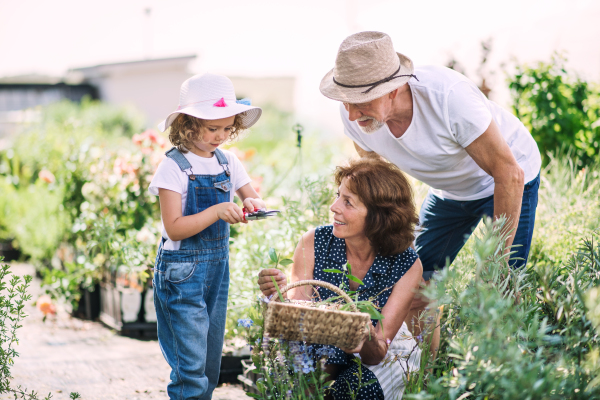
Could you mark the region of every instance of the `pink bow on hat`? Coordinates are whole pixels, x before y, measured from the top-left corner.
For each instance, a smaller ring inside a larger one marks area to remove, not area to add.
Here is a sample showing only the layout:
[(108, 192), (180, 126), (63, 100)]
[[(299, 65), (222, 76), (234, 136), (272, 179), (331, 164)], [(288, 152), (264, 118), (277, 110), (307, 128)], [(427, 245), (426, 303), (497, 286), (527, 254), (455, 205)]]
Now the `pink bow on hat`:
[(221, 98), (221, 99), (217, 101), (217, 102), (213, 104), (213, 106), (218, 107), (227, 107), (227, 105), (224, 100), (224, 98)]

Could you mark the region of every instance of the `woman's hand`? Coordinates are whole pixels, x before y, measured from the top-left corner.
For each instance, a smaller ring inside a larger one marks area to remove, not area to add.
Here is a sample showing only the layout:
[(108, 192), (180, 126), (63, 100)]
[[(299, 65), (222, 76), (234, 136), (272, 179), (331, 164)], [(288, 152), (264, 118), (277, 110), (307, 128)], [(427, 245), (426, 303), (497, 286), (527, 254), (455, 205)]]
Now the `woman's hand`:
[[(264, 269), (259, 272), (258, 284), (264, 296), (268, 297), (278, 292), (277, 291), (274, 284), (273, 285), (272, 277), (274, 277), (280, 289), (287, 285), (287, 280), (285, 274), (281, 271), (277, 269), (272, 268), (270, 269)], [(287, 297), (285, 293), (282, 296)]]
[(244, 219), (244, 215), (242, 211), (239, 206), (232, 202), (224, 202), (213, 206), (218, 218), (230, 224), (243, 223), (248, 223)]
[(262, 208), (266, 208), (266, 204), (265, 203), (262, 199), (258, 198), (248, 198), (244, 199), (243, 204), (244, 208), (249, 212), (254, 212)]
[(369, 328), (369, 334), (368, 334), (364, 336), (362, 340), (356, 348), (352, 349), (340, 349), (346, 353), (351, 354), (353, 354), (360, 353), (366, 341), (369, 340), (369, 336), (370, 334), (370, 340), (376, 340), (377, 338), (376, 332), (375, 329), (370, 321), (369, 322), (368, 324)]

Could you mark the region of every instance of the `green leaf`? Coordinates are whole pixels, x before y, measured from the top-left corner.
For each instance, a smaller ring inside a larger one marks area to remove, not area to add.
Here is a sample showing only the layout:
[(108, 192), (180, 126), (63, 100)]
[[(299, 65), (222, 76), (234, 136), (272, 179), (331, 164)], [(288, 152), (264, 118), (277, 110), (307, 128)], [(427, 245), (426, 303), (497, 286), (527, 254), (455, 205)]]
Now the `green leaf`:
[(333, 273), (344, 273), (344, 272), (338, 269), (325, 269), (322, 271), (326, 272)]
[(349, 274), (351, 275), (352, 274), (351, 267), (350, 263), (347, 263), (346, 266), (348, 273)]
[(276, 281), (274, 276), (271, 276), (271, 278), (276, 289), (280, 300), (282, 302), (284, 302), (284, 299), (282, 294)]
[(279, 264), (283, 266), (286, 266), (293, 263), (293, 260), (289, 259), (284, 259), (280, 261), (279, 260)]
[(268, 255), (269, 253), (269, 257), (273, 263), (277, 263), (278, 261), (278, 257), (276, 252), (274, 248), (269, 248)]
[(364, 285), (363, 281), (356, 277), (352, 275), (347, 275), (348, 279), (358, 283), (361, 285)]

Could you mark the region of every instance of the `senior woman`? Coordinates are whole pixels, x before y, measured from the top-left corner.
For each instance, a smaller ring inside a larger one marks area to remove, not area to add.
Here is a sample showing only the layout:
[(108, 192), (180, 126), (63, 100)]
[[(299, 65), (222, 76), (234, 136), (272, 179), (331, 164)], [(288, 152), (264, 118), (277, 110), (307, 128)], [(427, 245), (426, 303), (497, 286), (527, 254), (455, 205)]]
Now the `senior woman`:
[[(370, 327), (370, 336), (356, 349), (340, 349), (333, 347), (336, 354), (328, 359), (326, 370), (336, 381), (333, 386), (333, 395), (336, 400), (349, 399), (349, 384), (355, 392), (358, 387), (358, 364), (353, 359), (358, 355), (362, 363), (362, 383), (375, 379), (375, 383), (360, 388), (357, 399), (395, 399), (401, 397), (404, 389), (404, 370), (418, 366), (420, 353), (404, 322), (409, 310), (416, 290), (421, 282), (422, 266), (415, 251), (410, 247), (414, 239), (414, 228), (418, 220), (409, 183), (403, 173), (394, 165), (377, 158), (370, 157), (352, 161), (346, 166), (336, 167), (335, 182), (339, 187), (336, 199), (330, 208), (333, 213), (333, 225), (318, 227), (304, 234), (294, 253), (291, 281), (310, 279), (322, 280), (339, 286), (343, 283), (352, 290), (358, 290), (360, 300), (375, 298), (385, 318), (379, 324), (374, 319)], [(286, 276), (278, 269), (265, 269), (260, 272), (258, 282), (261, 290), (267, 297), (276, 292), (271, 276), (275, 277), (280, 288), (286, 285)], [(335, 295), (332, 291), (319, 287), (315, 289), (300, 287), (289, 291), (290, 299), (309, 300), (316, 289), (322, 300)], [(347, 262), (352, 266), (352, 274), (363, 281), (364, 286), (350, 280), (344, 275), (324, 271), (328, 269), (344, 270)], [(399, 354), (411, 355), (410, 359), (384, 364), (385, 359)]]

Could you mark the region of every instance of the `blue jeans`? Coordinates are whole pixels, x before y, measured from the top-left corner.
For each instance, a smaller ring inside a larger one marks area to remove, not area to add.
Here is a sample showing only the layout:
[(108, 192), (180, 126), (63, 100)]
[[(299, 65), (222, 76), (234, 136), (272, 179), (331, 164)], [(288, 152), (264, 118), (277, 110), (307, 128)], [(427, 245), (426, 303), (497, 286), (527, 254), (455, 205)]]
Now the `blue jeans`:
[[(421, 209), (419, 218), (421, 230), (417, 234), (415, 245), (423, 266), (423, 278), (428, 281), (436, 270), (445, 267), (448, 259), (448, 265), (451, 264), (478, 224), (484, 216), (494, 217), (494, 196), (472, 201), (459, 201), (440, 198), (428, 192)], [(524, 188), (520, 217), (513, 243), (515, 253), (511, 255), (511, 262), (514, 267), (518, 268), (526, 265), (531, 243), (535, 221), (535, 216), (538, 200), (538, 191), (540, 183), (540, 174), (536, 178), (526, 184)]]
[(157, 316), (159, 342), (163, 355), (172, 369), (167, 390), (170, 399), (211, 399), (213, 390), (218, 383), (225, 327), (229, 281), (229, 271), (228, 248), (205, 251), (200, 252), (191, 250), (165, 251), (159, 250), (154, 278), (154, 299)]

